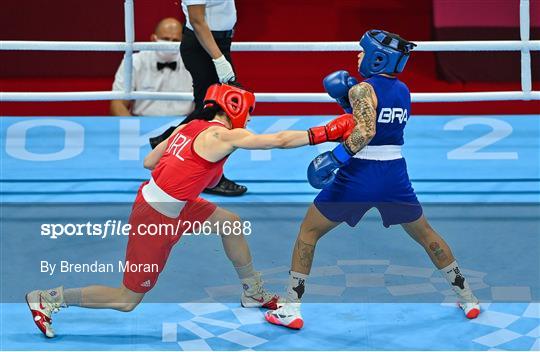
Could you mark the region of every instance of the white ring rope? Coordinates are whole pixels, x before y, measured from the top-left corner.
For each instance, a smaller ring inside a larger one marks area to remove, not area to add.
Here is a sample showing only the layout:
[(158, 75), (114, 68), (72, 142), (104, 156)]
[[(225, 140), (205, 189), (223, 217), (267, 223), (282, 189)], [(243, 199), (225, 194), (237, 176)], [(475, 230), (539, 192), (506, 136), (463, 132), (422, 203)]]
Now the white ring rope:
[[(125, 42), (81, 42), (43, 41), (0, 41), (0, 50), (49, 51), (124, 51), (124, 65), (126, 83), (124, 91), (70, 92), (0, 92), (0, 102), (17, 101), (22, 102), (45, 101), (82, 101), (105, 100), (133, 100), (137, 99), (154, 100), (193, 100), (193, 95), (187, 93), (131, 91), (132, 69), (132, 55), (134, 51), (149, 50), (164, 50), (179, 51), (178, 43), (134, 42), (134, 9), (133, 0), (125, 0)], [(521, 51), (521, 91), (497, 92), (416, 93), (411, 94), (413, 102), (452, 102), (518, 100), (540, 100), (540, 91), (532, 91), (531, 64), (531, 51), (540, 51), (540, 40), (530, 40), (530, 11), (529, 0), (520, 0), (520, 41), (428, 41), (414, 42), (418, 45), (413, 51), (468, 51), (472, 52), (487, 51)], [(234, 42), (231, 51), (248, 51), (252, 52), (265, 51), (359, 51), (358, 42)], [(258, 102), (335, 102), (326, 93), (256, 93)]]
[[(414, 42), (418, 45), (413, 51), (470, 51), (474, 52), (483, 51), (519, 51), (523, 50), (540, 51), (540, 39), (530, 41), (424, 41)], [(357, 52), (359, 48), (358, 40), (353, 42), (233, 42), (231, 50), (237, 52), (279, 51), (294, 52), (325, 51), (346, 51)], [(126, 51), (129, 45), (124, 42), (96, 42), (58, 41), (0, 41), (0, 50), (67, 51)], [(158, 50), (179, 51), (179, 43), (151, 42), (133, 42), (133, 51), (150, 50)]]
[[(84, 93), (78, 92), (8, 92), (0, 93), (0, 100), (5, 101), (31, 102), (42, 101), (85, 101), (108, 100), (133, 100), (137, 99), (148, 100), (175, 100), (190, 101), (194, 98), (191, 93), (141, 92), (143, 91), (136, 91), (129, 94), (118, 91), (89, 91)], [(412, 102), (463, 102), (488, 101), (540, 100), (540, 91), (535, 91), (528, 93), (517, 91), (499, 92), (464, 92), (442, 93), (411, 93)], [(325, 93), (256, 93), (257, 102), (305, 103), (325, 103), (336, 102), (331, 98)]]

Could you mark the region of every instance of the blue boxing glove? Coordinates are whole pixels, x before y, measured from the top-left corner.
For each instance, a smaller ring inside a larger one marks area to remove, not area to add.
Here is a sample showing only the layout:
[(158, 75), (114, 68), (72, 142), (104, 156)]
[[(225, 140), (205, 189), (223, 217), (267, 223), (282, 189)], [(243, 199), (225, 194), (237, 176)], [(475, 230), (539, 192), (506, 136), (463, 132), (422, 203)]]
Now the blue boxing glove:
[(351, 88), (359, 82), (346, 71), (342, 70), (330, 74), (323, 79), (323, 84), (326, 91), (332, 98), (336, 99), (337, 103), (343, 108), (346, 113), (352, 113), (352, 109), (351, 105), (349, 101), (348, 93)]
[(323, 153), (317, 156), (309, 165), (307, 173), (308, 180), (311, 186), (317, 189), (321, 189), (330, 184), (334, 181), (335, 175), (334, 171), (339, 168), (345, 165), (352, 156), (353, 154), (345, 144), (341, 142), (334, 150)]

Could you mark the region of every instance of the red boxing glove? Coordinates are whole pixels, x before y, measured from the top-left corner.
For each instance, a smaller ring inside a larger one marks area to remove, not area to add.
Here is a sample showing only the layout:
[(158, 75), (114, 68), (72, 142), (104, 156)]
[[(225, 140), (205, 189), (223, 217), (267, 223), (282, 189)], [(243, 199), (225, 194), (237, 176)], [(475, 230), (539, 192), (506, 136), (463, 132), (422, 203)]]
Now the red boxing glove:
[(324, 126), (311, 127), (308, 131), (310, 145), (314, 145), (322, 143), (329, 141), (335, 141), (340, 142), (348, 138), (354, 128), (356, 124), (352, 114), (343, 114), (333, 120)]

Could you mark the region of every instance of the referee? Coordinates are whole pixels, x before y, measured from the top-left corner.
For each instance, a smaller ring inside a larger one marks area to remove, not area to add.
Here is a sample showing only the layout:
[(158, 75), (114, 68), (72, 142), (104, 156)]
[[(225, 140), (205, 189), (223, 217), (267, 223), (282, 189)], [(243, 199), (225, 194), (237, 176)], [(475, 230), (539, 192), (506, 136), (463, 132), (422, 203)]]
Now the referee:
[[(193, 78), (195, 113), (190, 114), (181, 124), (187, 123), (198, 116), (196, 112), (203, 109), (203, 101), (207, 90), (211, 85), (219, 82), (226, 83), (236, 79), (230, 53), (231, 44), (235, 25), (237, 20), (235, 2), (234, 0), (182, 0), (182, 10), (186, 18), (180, 50), (181, 56), (185, 66)], [(206, 189), (205, 193), (229, 196), (237, 196), (247, 192), (247, 187), (239, 185), (223, 176), (217, 186), (211, 189)], [(175, 127), (171, 127), (161, 136), (149, 139), (153, 148), (171, 134)]]
[(193, 77), (194, 95), (196, 109), (202, 109), (204, 97), (209, 86), (218, 82), (225, 83), (235, 79), (235, 75), (230, 54), (231, 43), (233, 34), (233, 29), (237, 20), (234, 0), (182, 0), (182, 9), (186, 18), (186, 23), (183, 33), (183, 38), (180, 50), (182, 58), (187, 69)]

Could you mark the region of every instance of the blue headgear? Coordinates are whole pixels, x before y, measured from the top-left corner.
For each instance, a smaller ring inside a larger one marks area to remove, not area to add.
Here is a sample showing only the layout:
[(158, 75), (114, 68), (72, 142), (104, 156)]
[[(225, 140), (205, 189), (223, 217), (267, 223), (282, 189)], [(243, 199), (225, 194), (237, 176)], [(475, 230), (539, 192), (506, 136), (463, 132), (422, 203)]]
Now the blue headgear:
[(417, 45), (407, 41), (395, 34), (380, 30), (369, 30), (361, 37), (360, 44), (365, 54), (359, 69), (359, 72), (363, 77), (368, 78), (374, 75), (383, 73), (390, 74), (398, 73), (402, 72), (410, 55), (410, 51)]

